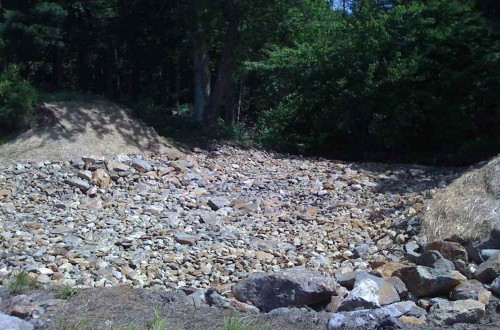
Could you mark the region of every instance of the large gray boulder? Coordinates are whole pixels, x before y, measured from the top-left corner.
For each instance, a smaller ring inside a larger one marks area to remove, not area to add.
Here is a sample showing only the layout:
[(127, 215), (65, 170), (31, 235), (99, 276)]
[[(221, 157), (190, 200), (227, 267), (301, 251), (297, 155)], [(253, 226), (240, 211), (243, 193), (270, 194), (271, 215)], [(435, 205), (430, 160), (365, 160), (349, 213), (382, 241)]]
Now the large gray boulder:
[(232, 287), (232, 292), (234, 297), (241, 302), (250, 303), (256, 306), (261, 310), (267, 312), (274, 309), (282, 307), (300, 307), (319, 304), (323, 303), (327, 304), (331, 301), (331, 297), (336, 294), (337, 283), (334, 278), (322, 275), (321, 273), (307, 270), (304, 268), (299, 267), (275, 273), (253, 273), (247, 278), (241, 281)]
[(485, 305), (477, 300), (467, 299), (469, 300), (447, 301), (443, 300), (435, 304), (430, 308), (429, 319), (432, 322), (438, 325), (452, 325), (456, 323), (478, 323), (485, 314)]
[(442, 272), (435, 269), (423, 266), (411, 266), (400, 269), (393, 274), (401, 279), (406, 285), (409, 291), (420, 297), (436, 296), (448, 294), (457, 286), (468, 279), (457, 271), (446, 272)]
[(30, 330), (34, 329), (34, 326), (30, 323), (16, 317), (11, 316), (4, 314), (0, 312), (0, 329), (3, 330)]
[(364, 310), (336, 313), (332, 315), (327, 325), (327, 330), (348, 329), (356, 328), (371, 329), (381, 329), (385, 326), (391, 326), (395, 324), (394, 319), (404, 316), (411, 316), (419, 318), (427, 313), (423, 309), (418, 307), (414, 302), (408, 301), (391, 304), (381, 308), (370, 310)]
[(474, 274), (474, 278), (483, 283), (491, 283), (500, 273), (500, 251), (491, 256), (488, 260), (480, 265), (477, 269)]

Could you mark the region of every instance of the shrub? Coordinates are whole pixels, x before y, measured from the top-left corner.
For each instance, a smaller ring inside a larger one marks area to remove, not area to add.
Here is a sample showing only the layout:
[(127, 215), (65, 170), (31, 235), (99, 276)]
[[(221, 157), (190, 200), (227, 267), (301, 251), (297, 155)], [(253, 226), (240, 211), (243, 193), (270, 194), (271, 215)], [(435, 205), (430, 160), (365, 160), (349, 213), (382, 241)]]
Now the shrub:
[(0, 125), (8, 129), (18, 129), (22, 127), (30, 126), (34, 121), (33, 114), (33, 110), (37, 100), (37, 92), (28, 81), (22, 79), (16, 66), (10, 66), (7, 70), (0, 74)]

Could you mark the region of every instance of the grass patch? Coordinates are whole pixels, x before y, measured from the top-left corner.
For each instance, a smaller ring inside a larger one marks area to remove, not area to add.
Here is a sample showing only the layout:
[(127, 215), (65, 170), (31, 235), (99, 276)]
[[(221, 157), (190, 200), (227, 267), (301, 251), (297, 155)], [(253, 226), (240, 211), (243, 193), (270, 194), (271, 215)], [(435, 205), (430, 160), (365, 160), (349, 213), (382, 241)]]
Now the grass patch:
[(96, 328), (89, 324), (89, 322), (85, 320), (80, 320), (73, 323), (62, 323), (61, 321), (57, 321), (55, 329), (58, 330), (96, 330), (94, 329)]
[(71, 287), (67, 286), (62, 288), (58, 291), (57, 296), (62, 299), (69, 299), (77, 295), (80, 291), (78, 288)]
[(167, 320), (161, 317), (158, 310), (155, 307), (154, 314), (154, 318), (152, 321), (148, 322), (148, 329), (153, 330), (167, 330)]
[(12, 293), (18, 294), (19, 293), (23, 293), (36, 288), (37, 286), (37, 281), (32, 278), (29, 275), (26, 271), (22, 271), (17, 274), (13, 276), (13, 278), (9, 281), (8, 286)]
[(223, 330), (268, 330), (268, 329), (267, 325), (263, 324), (255, 324), (255, 321), (251, 320), (247, 320), (243, 318), (237, 317), (232, 317), (225, 320)]

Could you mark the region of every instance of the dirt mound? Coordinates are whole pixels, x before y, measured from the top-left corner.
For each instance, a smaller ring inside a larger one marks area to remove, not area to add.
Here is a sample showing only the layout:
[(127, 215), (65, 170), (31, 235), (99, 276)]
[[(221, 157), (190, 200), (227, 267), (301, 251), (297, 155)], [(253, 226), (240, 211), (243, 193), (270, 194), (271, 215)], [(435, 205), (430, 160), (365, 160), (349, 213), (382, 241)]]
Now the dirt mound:
[(102, 99), (98, 98), (90, 101), (76, 101), (47, 103), (43, 105), (43, 125), (22, 134), (13, 141), (4, 145), (0, 146), (0, 163), (5, 163), (25, 161), (66, 160), (87, 155), (110, 157), (119, 154), (137, 153), (146, 154), (150, 153), (165, 154), (170, 157), (175, 158), (182, 156), (181, 152), (166, 140), (158, 135), (153, 128), (132, 117), (129, 109)]
[(487, 238), (493, 226), (500, 223), (500, 155), (481, 168), (467, 173), (456, 180), (429, 202), (423, 217), (423, 225), (424, 231), (430, 241), (445, 239), (456, 234), (465, 238), (474, 240)]

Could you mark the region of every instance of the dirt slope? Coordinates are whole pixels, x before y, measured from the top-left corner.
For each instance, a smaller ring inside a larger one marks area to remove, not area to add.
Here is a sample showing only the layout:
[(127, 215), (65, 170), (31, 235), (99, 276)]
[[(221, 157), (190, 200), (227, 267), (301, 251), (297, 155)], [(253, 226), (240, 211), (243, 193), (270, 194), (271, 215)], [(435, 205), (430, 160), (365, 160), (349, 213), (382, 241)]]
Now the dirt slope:
[(161, 153), (173, 158), (181, 156), (181, 152), (156, 133), (154, 129), (131, 116), (129, 109), (99, 98), (89, 101), (56, 102), (44, 104), (45, 116), (51, 119), (49, 124), (23, 133), (13, 141), (4, 145), (0, 146), (0, 164), (23, 161), (67, 160), (85, 155), (102, 156), (111, 156), (119, 154), (136, 153), (146, 154), (151, 153)]

